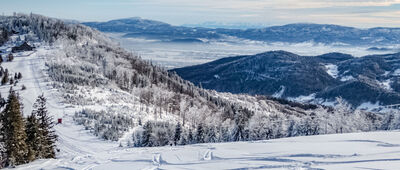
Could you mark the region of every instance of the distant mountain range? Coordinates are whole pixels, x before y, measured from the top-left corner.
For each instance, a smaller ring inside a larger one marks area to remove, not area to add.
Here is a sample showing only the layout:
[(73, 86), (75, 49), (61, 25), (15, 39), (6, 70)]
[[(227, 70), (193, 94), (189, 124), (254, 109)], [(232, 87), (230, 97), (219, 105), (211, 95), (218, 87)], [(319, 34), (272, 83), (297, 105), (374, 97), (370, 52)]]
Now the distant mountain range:
[(400, 53), (383, 55), (373, 55), (356, 58), (350, 55), (338, 53), (331, 53), (318, 56), (301, 56), (291, 53), (283, 51), (272, 51), (255, 55), (231, 57), (221, 59), (204, 64), (182, 68), (172, 70), (183, 78), (203, 87), (209, 89), (214, 89), (222, 92), (243, 93), (267, 95), (297, 100), (310, 100), (307, 102), (322, 102), (331, 101), (340, 96), (355, 106), (368, 102), (373, 103), (380, 102), (381, 105), (395, 104), (400, 103)]
[(217, 28), (236, 29), (246, 29), (263, 28), (269, 26), (269, 24), (265, 24), (257, 23), (254, 24), (250, 23), (237, 22), (231, 23), (218, 22), (212, 21), (208, 21), (210, 22), (206, 22), (195, 24), (185, 24), (181, 26), (190, 27), (196, 27), (213, 28)]
[(220, 39), (229, 36), (252, 40), (268, 42), (282, 42), (293, 43), (310, 42), (336, 45), (379, 46), (396, 44), (400, 44), (400, 28), (386, 28), (380, 27), (376, 28), (364, 29), (334, 25), (328, 25), (301, 23), (262, 28), (244, 29), (208, 28), (196, 27), (174, 26), (166, 23), (138, 18), (128, 18), (126, 19), (113, 20), (106, 22), (85, 22), (84, 24), (104, 32), (113, 32), (124, 33), (126, 37), (139, 37), (153, 39), (159, 39), (165, 41), (183, 40), (185, 42), (200, 42), (205, 39)]

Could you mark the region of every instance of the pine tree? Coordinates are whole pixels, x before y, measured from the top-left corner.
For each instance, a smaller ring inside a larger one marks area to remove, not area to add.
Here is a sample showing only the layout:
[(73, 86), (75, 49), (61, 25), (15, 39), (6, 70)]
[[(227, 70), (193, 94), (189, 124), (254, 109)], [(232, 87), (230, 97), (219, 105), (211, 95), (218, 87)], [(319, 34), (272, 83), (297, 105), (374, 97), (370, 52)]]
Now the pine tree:
[(33, 106), (33, 108), (32, 115), (36, 116), (38, 120), (40, 132), (43, 136), (43, 142), (40, 147), (39, 150), (42, 155), (38, 158), (55, 158), (55, 143), (57, 140), (57, 134), (56, 136), (54, 129), (53, 131), (54, 123), (52, 117), (49, 116), (46, 105), (46, 99), (43, 94), (37, 97), (37, 99)]
[(248, 131), (246, 134), (245, 130), (246, 122), (248, 122), (248, 115), (246, 115), (246, 112), (240, 108), (239, 109), (238, 108), (234, 117), (235, 125), (233, 130), (232, 137), (233, 141), (241, 141), (245, 140), (248, 133)]
[(181, 137), (182, 129), (181, 128), (181, 124), (178, 122), (175, 128), (174, 142), (175, 146), (179, 141)]
[(210, 126), (208, 130), (207, 131), (207, 142), (209, 143), (213, 143), (218, 142), (218, 141), (215, 130), (214, 126)]
[(180, 140), (178, 142), (179, 145), (184, 145), (188, 144), (187, 138), (188, 134), (187, 133), (189, 132), (185, 131), (181, 134)]
[(6, 157), (5, 142), (5, 136), (4, 129), (5, 131), (3, 124), (4, 126), (4, 112), (0, 112), (0, 169), (4, 167), (5, 167), (6, 158), (7, 156)]
[(14, 79), (12, 77), (9, 82), (11, 86), (13, 83), (14, 85)]
[(4, 124), (3, 128), (6, 153), (7, 156), (6, 161), (6, 166), (13, 166), (23, 164), (27, 162), (28, 149), (28, 145), (26, 143), (27, 136), (25, 130), (25, 123), (21, 111), (21, 105), (18, 97), (16, 93), (11, 89), (10, 94), (8, 98), (6, 107), (3, 111), (3, 120), (2, 120)]
[[(0, 108), (4, 107), (6, 103), (5, 99), (1, 96), (1, 93), (0, 96)], [(0, 117), (0, 119), (1, 119), (1, 118)]]
[(1, 81), (1, 84), (4, 85), (7, 83), (8, 83), (9, 79), (9, 76), (8, 69), (5, 69), (5, 71), (3, 77)]
[(13, 62), (14, 57), (11, 53), (7, 56), (7, 61), (11, 62), (12, 60)]
[(21, 79), (22, 78), (22, 74), (19, 72), (17, 76), (18, 79)]
[(28, 154), (28, 161), (32, 161), (36, 159), (37, 158), (41, 158), (43, 153), (42, 153), (40, 149), (42, 144), (43, 144), (43, 135), (40, 130), (39, 127), (39, 123), (35, 115), (33, 114), (27, 118), (26, 129), (27, 136), (27, 140), (26, 143), (27, 143), (29, 147)]
[(187, 142), (188, 144), (192, 144), (194, 141), (194, 139), (192, 129), (189, 129), (188, 135), (187, 138)]
[(151, 139), (152, 130), (152, 126), (151, 122), (146, 122), (143, 128), (144, 129), (142, 137), (142, 141), (141, 146), (144, 147), (151, 147), (153, 145)]
[(201, 123), (197, 126), (196, 133), (196, 142), (198, 143), (202, 143), (206, 142), (204, 140), (204, 133), (203, 124)]

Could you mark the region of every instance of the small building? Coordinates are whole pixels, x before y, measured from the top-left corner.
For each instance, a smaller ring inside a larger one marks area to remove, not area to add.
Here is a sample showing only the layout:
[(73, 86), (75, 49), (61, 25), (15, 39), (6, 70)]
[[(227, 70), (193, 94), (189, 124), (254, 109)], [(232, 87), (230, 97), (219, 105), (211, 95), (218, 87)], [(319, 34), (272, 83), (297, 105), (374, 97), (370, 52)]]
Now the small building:
[(62, 118), (58, 118), (57, 124), (62, 124)]
[(27, 51), (32, 51), (34, 47), (30, 46), (27, 42), (24, 42), (22, 45), (18, 46), (12, 48), (12, 51), (13, 53)]

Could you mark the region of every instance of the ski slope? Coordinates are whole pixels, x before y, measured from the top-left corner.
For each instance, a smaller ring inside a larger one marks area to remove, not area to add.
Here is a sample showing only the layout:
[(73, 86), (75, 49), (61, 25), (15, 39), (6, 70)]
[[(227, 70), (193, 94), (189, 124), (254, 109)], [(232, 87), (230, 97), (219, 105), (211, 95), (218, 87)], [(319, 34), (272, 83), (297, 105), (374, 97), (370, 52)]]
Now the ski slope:
[[(75, 124), (72, 119), (74, 112), (82, 108), (62, 103), (57, 90), (53, 88), (46, 72), (45, 55), (55, 49), (42, 45), (33, 52), (16, 53), (13, 62), (4, 62), (2, 66), (10, 70), (11, 76), (16, 72), (21, 72), (23, 76), (22, 80), (13, 88), (19, 92), (24, 105), (24, 115), (30, 114), (31, 107), (37, 96), (44, 93), (48, 100), (48, 108), (54, 118), (63, 118), (63, 123), (54, 126), (59, 137), (57, 159), (38, 160), (26, 165), (19, 166), (15, 169), (116, 169), (120, 170), (129, 169), (244, 169), (248, 168), (257, 169), (277, 168), (282, 169), (308, 169), (312, 168), (331, 169), (397, 169), (400, 165), (400, 131), (394, 131), (327, 135), (287, 138), (264, 141), (205, 144), (199, 144), (183, 146), (172, 146), (148, 148), (135, 148), (119, 147), (119, 142), (111, 142), (102, 140), (92, 135), (81, 126)], [(0, 86), (1, 95), (7, 96), (10, 85)], [(22, 84), (26, 86), (26, 90), (20, 91)]]

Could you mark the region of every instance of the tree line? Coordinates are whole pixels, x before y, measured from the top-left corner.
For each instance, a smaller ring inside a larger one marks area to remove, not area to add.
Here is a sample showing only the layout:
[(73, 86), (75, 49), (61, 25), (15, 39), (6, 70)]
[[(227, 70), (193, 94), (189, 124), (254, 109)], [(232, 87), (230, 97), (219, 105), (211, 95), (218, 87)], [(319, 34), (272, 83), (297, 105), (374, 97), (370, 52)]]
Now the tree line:
[(0, 167), (11, 167), (31, 162), (37, 159), (55, 158), (55, 153), (57, 136), (53, 128), (54, 124), (53, 119), (49, 114), (46, 105), (46, 99), (43, 94), (38, 97), (33, 105), (33, 109), (31, 115), (26, 118), (23, 116), (22, 109), (22, 103), (21, 105), (19, 94), (10, 88), (9, 95), (4, 108), (0, 113), (0, 144), (1, 148), (0, 155)]

